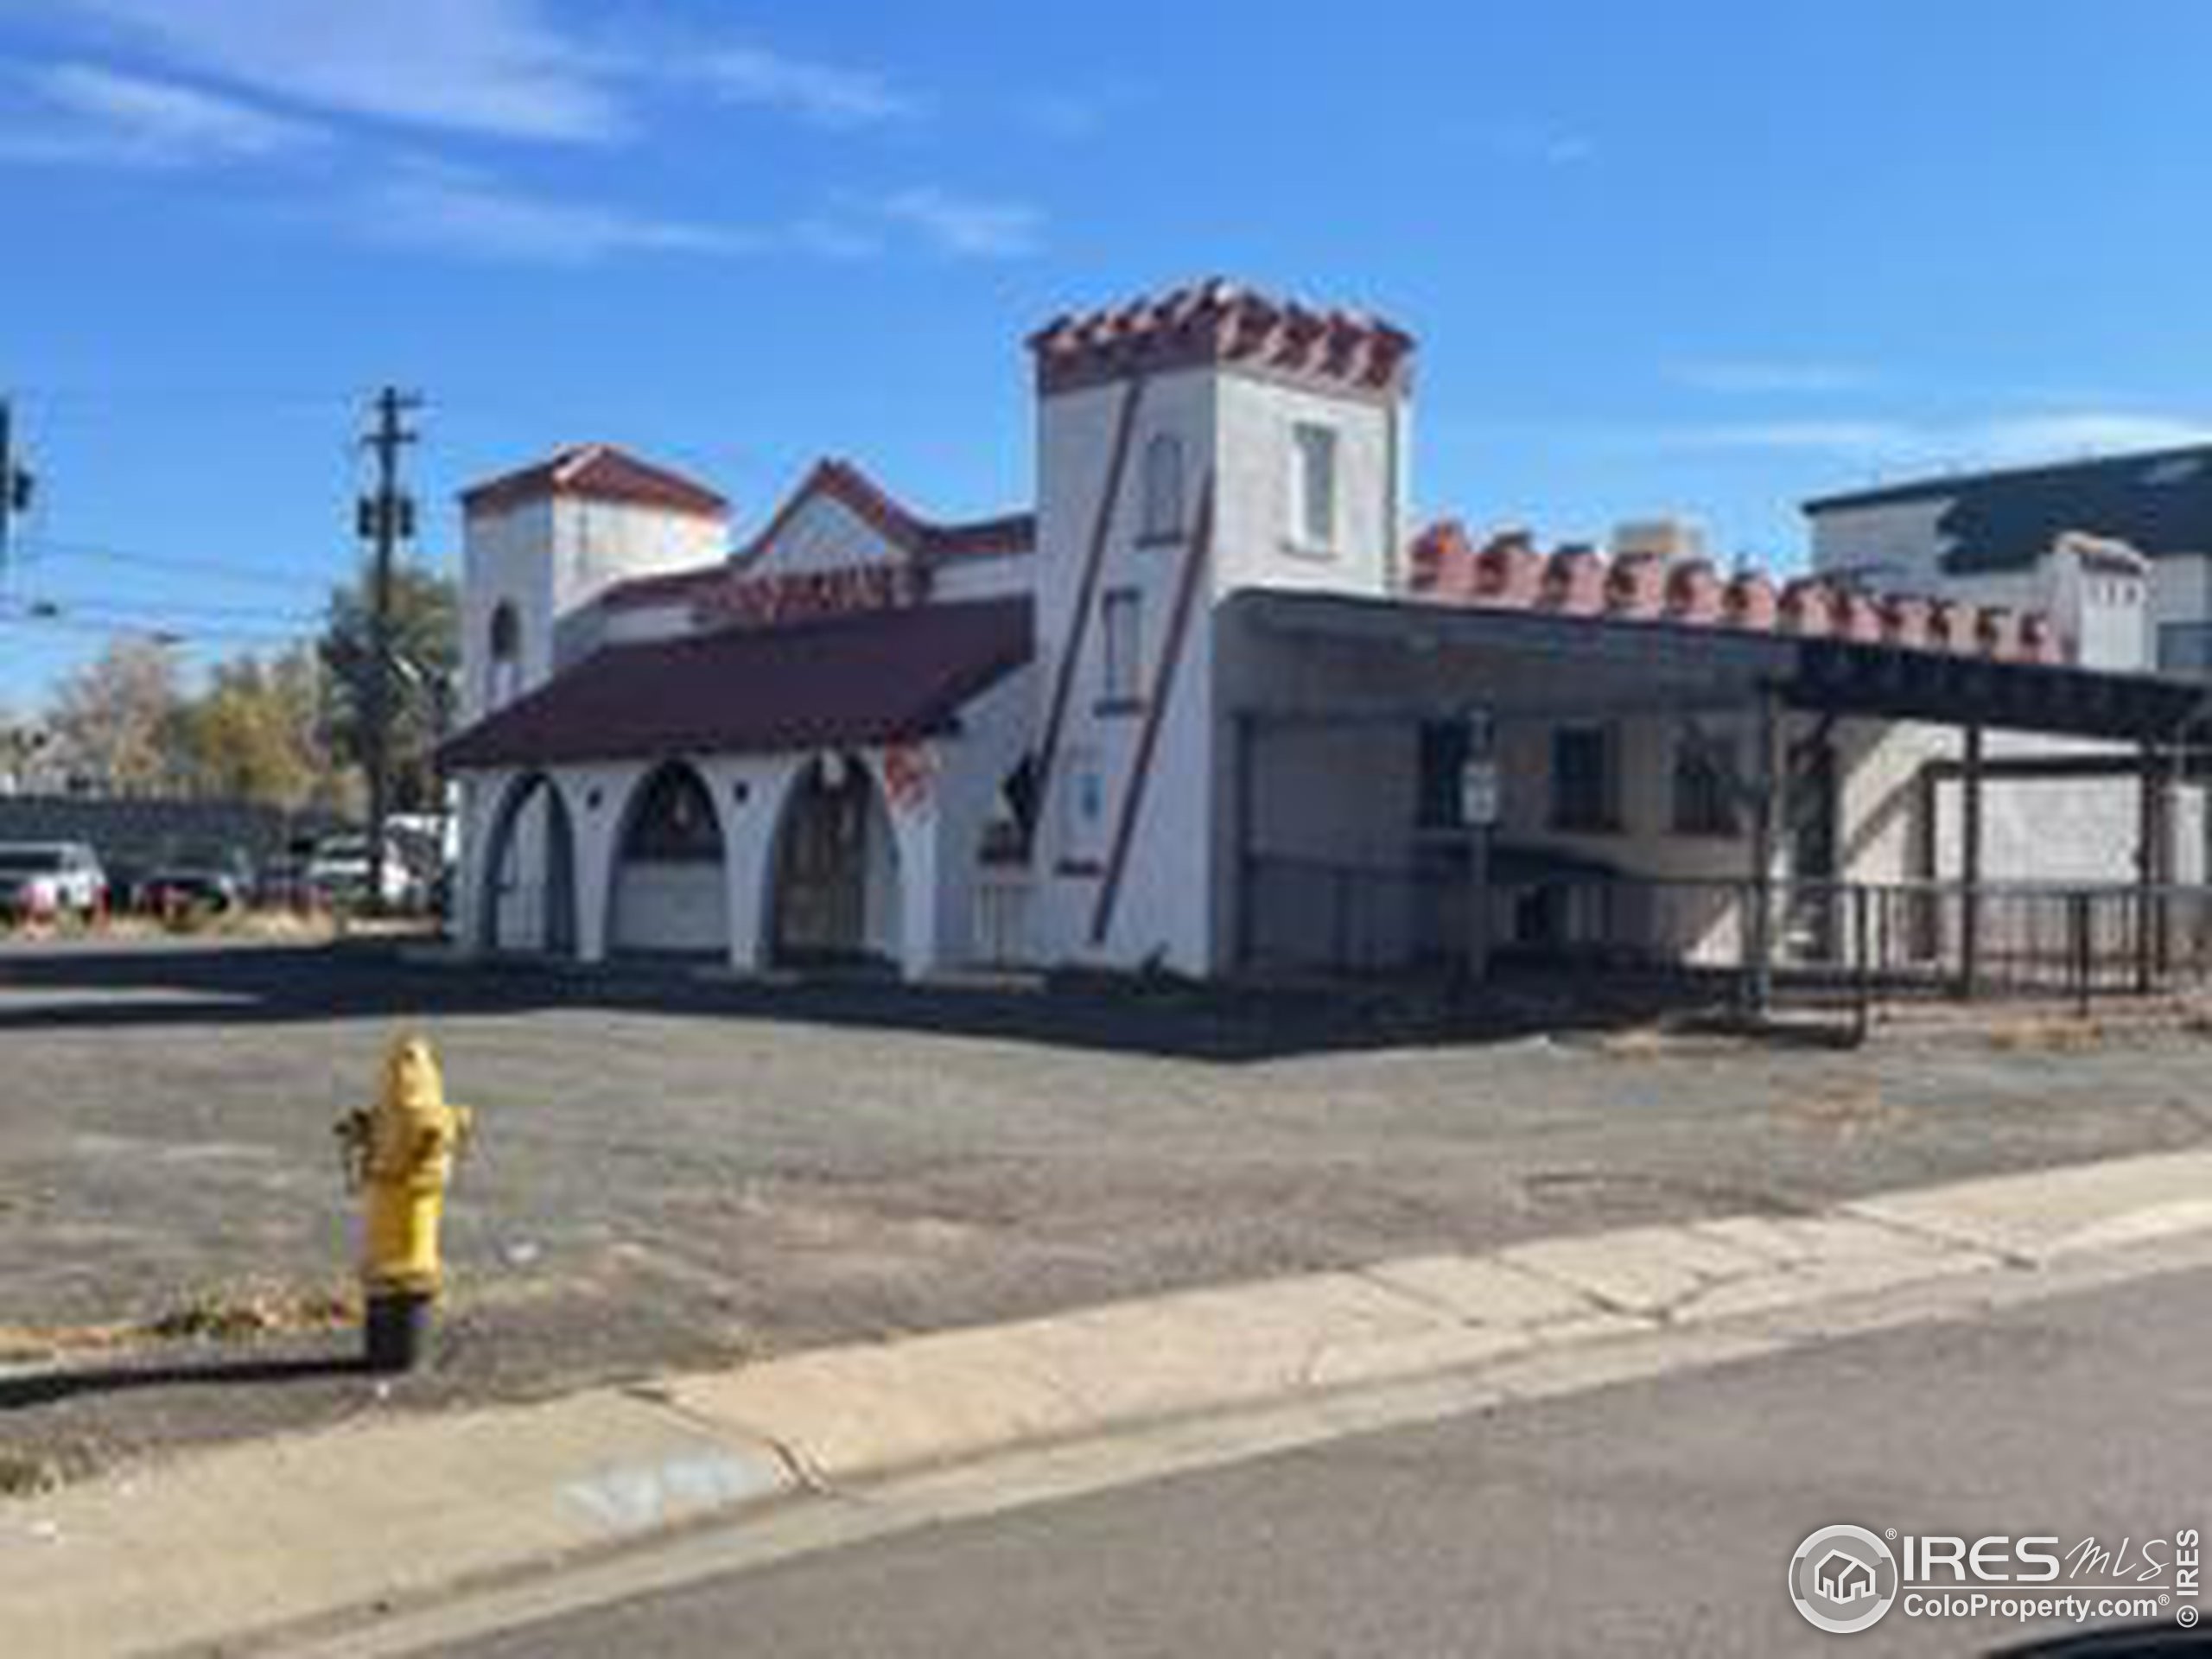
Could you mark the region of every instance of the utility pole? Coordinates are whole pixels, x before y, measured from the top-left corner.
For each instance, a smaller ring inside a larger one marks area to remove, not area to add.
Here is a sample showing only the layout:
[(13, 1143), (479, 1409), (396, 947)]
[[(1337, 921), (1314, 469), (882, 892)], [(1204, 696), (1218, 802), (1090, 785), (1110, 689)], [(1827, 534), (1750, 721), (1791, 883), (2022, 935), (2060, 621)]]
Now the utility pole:
[(414, 534), (414, 503), (399, 487), (401, 452), (418, 436), (405, 423), (406, 415), (422, 407), (421, 397), (387, 385), (373, 399), (372, 429), (362, 442), (375, 458), (375, 488), (358, 504), (357, 529), (372, 545), (369, 620), (369, 657), (364, 736), (369, 796), (368, 907), (373, 912), (384, 908), (388, 852), (387, 825), (391, 805), (391, 757), (393, 702), (391, 627), (393, 566), (398, 544)]
[(4, 397), (0, 397), (0, 578), (6, 575), (11, 551), (13, 520), (29, 509), (35, 488), (34, 475), (18, 461), (15, 443), (12, 403)]

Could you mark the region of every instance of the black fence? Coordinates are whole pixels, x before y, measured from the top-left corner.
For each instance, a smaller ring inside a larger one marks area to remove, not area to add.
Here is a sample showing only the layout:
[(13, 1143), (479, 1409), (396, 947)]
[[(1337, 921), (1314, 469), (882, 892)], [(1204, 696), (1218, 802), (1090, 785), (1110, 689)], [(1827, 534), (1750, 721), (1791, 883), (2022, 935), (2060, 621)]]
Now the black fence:
[(2151, 993), (2212, 976), (2212, 888), (2174, 886), (1837, 882), (1501, 873), (1489, 883), (1479, 915), (1465, 869), (1371, 867), (1274, 855), (1247, 860), (1240, 949), (1246, 968), (1351, 975), (1465, 971), (1471, 938), (1485, 935), (1495, 967), (1529, 964), (1727, 980), (1745, 997), (1822, 988), (1872, 996), (2007, 995), (2073, 998)]

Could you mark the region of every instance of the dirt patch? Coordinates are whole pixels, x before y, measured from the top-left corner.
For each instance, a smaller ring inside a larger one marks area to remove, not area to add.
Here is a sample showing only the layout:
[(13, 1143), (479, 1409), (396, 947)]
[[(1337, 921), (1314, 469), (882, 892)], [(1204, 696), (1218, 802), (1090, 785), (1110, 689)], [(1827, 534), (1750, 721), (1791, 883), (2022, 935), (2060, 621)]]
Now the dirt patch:
[(270, 1283), (246, 1283), (200, 1290), (146, 1317), (125, 1321), (52, 1326), (0, 1325), (0, 1363), (28, 1363), (88, 1354), (119, 1352), (167, 1343), (230, 1344), (346, 1327), (360, 1322), (361, 1306), (358, 1292), (351, 1287), (291, 1286)]

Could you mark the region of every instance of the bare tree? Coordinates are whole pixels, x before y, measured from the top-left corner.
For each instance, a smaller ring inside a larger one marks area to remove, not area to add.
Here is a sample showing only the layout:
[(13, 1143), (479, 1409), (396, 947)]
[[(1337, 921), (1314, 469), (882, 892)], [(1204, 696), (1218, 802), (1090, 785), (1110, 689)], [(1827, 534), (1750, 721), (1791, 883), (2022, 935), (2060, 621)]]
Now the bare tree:
[(120, 796), (161, 792), (175, 779), (172, 753), (181, 703), (179, 667), (174, 647), (156, 640), (131, 635), (113, 639), (103, 655), (65, 679), (54, 696), (50, 722), (61, 766), (71, 779)]

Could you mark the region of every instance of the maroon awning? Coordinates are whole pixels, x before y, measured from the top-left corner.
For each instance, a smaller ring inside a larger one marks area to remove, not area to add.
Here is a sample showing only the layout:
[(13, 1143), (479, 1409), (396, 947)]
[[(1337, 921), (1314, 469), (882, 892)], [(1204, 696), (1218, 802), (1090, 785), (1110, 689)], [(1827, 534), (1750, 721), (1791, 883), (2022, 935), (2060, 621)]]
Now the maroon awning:
[(695, 753), (774, 752), (909, 741), (947, 730), (960, 706), (1028, 660), (1033, 650), (1031, 607), (1026, 597), (933, 604), (760, 628), (733, 628), (667, 640), (612, 645), (454, 736), (440, 751), (442, 765), (462, 769)]

